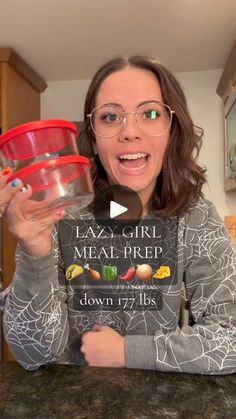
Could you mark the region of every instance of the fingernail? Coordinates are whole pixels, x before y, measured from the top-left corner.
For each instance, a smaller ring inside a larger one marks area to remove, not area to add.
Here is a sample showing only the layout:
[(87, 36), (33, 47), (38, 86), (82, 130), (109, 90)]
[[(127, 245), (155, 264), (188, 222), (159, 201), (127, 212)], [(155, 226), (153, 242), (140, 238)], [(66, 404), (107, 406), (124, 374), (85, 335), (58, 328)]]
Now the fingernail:
[(11, 168), (7, 166), (6, 168), (2, 170), (2, 175), (4, 176), (11, 173), (12, 172)]
[(20, 187), (20, 191), (22, 192), (26, 192), (28, 189), (28, 185), (24, 185), (21, 189)]
[(20, 185), (20, 179), (16, 178), (11, 182), (11, 186), (14, 188)]

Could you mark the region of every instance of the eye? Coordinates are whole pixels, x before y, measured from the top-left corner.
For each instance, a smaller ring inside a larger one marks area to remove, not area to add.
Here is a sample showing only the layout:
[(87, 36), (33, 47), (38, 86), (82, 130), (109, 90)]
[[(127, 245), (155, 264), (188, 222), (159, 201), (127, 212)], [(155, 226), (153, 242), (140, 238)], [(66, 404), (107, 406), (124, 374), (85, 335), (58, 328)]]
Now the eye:
[(116, 121), (120, 121), (120, 120), (119, 116), (115, 113), (111, 112), (107, 112), (100, 115), (100, 120), (106, 122), (111, 123)]
[(154, 109), (148, 109), (150, 110), (145, 110), (143, 113), (143, 118), (146, 119), (155, 120), (159, 118), (160, 116), (160, 112), (158, 110)]

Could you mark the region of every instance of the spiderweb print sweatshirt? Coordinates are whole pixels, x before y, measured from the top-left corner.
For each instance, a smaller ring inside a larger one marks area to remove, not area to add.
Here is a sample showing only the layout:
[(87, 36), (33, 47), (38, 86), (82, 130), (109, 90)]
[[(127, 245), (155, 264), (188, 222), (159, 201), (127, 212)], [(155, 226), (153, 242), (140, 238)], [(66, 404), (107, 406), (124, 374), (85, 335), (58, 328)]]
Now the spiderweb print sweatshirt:
[[(109, 326), (124, 336), (126, 368), (155, 369), (161, 371), (209, 374), (227, 374), (236, 372), (236, 254), (230, 237), (213, 204), (203, 198), (184, 216), (160, 219), (149, 216), (134, 229), (119, 231), (104, 229), (96, 223), (92, 213), (85, 209), (75, 217), (71, 214), (60, 224), (52, 235), (53, 249), (51, 254), (42, 258), (29, 256), (19, 246), (16, 255), (16, 269), (12, 284), (1, 296), (4, 313), (3, 317), (5, 338), (16, 360), (26, 369), (33, 370), (47, 363), (62, 363), (84, 365), (85, 361), (80, 350), (82, 335), (91, 329), (95, 323)], [(188, 324), (180, 325), (181, 296), (184, 283), (190, 317)], [(153, 273), (149, 279), (141, 277), (149, 270)]]

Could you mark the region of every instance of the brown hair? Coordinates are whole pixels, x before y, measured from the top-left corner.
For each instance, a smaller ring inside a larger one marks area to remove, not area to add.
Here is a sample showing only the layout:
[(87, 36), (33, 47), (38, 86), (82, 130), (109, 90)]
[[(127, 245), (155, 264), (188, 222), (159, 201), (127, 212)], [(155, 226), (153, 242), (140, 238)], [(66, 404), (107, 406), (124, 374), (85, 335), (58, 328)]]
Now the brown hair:
[(92, 157), (93, 167), (94, 186), (96, 192), (104, 189), (108, 184), (106, 173), (102, 165), (98, 156), (94, 154), (93, 147), (95, 140), (94, 134), (90, 126), (90, 122), (87, 116), (95, 106), (96, 96), (100, 87), (102, 82), (111, 74), (127, 67), (132, 67), (151, 71), (155, 76), (160, 86), (163, 102), (169, 105), (175, 112), (173, 116), (169, 142), (164, 157), (162, 169), (157, 179), (155, 188), (150, 205), (153, 211), (156, 215), (167, 216), (174, 216), (188, 211), (190, 207), (196, 203), (202, 194), (202, 186), (206, 182), (205, 173), (206, 169), (203, 168), (196, 162), (202, 143), (203, 130), (194, 125), (187, 108), (186, 99), (182, 89), (179, 83), (170, 71), (153, 58), (142, 56), (134, 56), (127, 59), (121, 57), (113, 59), (101, 67), (96, 73), (89, 87), (85, 103), (84, 116), (84, 130), (81, 134), (79, 141), (80, 147), (80, 153), (88, 157)]

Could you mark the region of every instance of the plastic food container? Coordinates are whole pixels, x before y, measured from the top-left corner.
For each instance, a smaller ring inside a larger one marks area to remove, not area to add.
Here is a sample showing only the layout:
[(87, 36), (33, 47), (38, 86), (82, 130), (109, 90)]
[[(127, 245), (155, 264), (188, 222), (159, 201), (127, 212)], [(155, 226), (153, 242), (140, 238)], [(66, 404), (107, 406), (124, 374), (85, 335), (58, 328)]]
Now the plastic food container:
[(90, 173), (91, 164), (87, 158), (82, 156), (69, 156), (49, 160), (38, 163), (23, 169), (11, 176), (8, 180), (9, 183), (16, 177), (21, 179), (25, 185), (29, 184), (33, 188), (33, 193), (31, 197), (26, 203), (24, 207), (24, 215), (29, 219), (39, 219), (50, 213), (52, 210), (74, 206), (79, 209), (83, 208), (90, 204), (94, 197), (93, 186)]
[(0, 136), (0, 160), (3, 167), (10, 166), (14, 172), (33, 164), (49, 159), (62, 156), (71, 155), (78, 155), (78, 149), (76, 141), (78, 133), (76, 126), (72, 123), (64, 120), (41, 120), (23, 124), (8, 131), (4, 134)]

